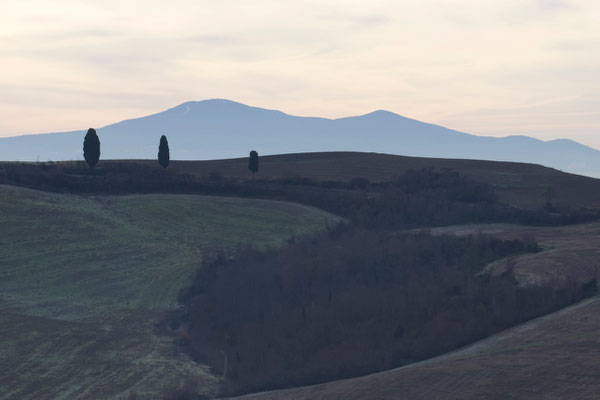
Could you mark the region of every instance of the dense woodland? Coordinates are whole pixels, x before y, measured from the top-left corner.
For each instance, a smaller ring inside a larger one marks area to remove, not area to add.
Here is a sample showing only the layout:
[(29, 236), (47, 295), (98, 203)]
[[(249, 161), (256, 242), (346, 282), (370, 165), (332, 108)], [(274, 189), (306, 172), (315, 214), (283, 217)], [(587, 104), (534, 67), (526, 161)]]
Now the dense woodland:
[(340, 227), (314, 238), (291, 243), (282, 250), (260, 251), (244, 248), (232, 261), (220, 254), (202, 266), (192, 286), (181, 293), (181, 299), (188, 311), (177, 324), (186, 323), (190, 338), (189, 349), (196, 358), (212, 365), (217, 372), (226, 376), (223, 389), (225, 394), (238, 393), (314, 383), (354, 376), (391, 368), (446, 352), (518, 323), (562, 307), (593, 293), (595, 282), (582, 287), (574, 286), (557, 290), (546, 288), (518, 288), (511, 272), (497, 277), (477, 273), (490, 261), (538, 249), (534, 241), (503, 241), (482, 237), (457, 238), (448, 236), (436, 237), (425, 234), (393, 234), (367, 229), (351, 229)]

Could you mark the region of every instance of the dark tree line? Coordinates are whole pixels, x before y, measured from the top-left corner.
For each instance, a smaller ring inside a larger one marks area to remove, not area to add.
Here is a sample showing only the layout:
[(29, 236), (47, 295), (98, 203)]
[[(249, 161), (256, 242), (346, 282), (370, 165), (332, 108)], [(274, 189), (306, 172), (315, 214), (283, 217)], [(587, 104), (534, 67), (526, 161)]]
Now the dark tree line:
[(83, 150), (84, 154), (84, 158), (89, 167), (93, 169), (98, 162), (100, 157), (100, 142), (95, 130), (96, 129), (90, 128), (87, 133), (84, 139)]
[(510, 270), (503, 276), (478, 275), (485, 265), (494, 260), (539, 250), (536, 243), (530, 240), (503, 241), (486, 237), (436, 237), (424, 234), (394, 234), (373, 229), (347, 227), (335, 228), (317, 237), (294, 241), (281, 250), (262, 251), (242, 248), (233, 260), (219, 253), (201, 267), (191, 286), (179, 296), (188, 313), (181, 318), (187, 324), (190, 340), (188, 347), (197, 360), (210, 363), (217, 372), (223, 374), (225, 356), (228, 366), (222, 394), (233, 394), (315, 383), (370, 373), (395, 367), (446, 352), (516, 324), (565, 306), (594, 292), (595, 283), (586, 288), (575, 286), (559, 289), (518, 287)]
[(248, 167), (250, 171), (252, 174), (252, 178), (254, 181), (254, 177), (257, 172), (258, 172), (259, 168), (259, 162), (258, 153), (254, 150), (252, 150), (249, 155), (249, 163)]
[(227, 179), (215, 173), (205, 177), (199, 177), (170, 168), (158, 170), (140, 162), (112, 161), (103, 164), (103, 168), (87, 171), (71, 164), (55, 163), (28, 164), (24, 163), (8, 163), (4, 165), (3, 178), (7, 184), (49, 191), (88, 194), (171, 193), (217, 195), (291, 201), (317, 207), (346, 218), (356, 225), (386, 227), (390, 229), (399, 229), (467, 223), (482, 223), (497, 222), (544, 226), (572, 224), (595, 220), (600, 217), (600, 210), (571, 208), (567, 205), (535, 209), (519, 209), (499, 201), (493, 188), (488, 184), (476, 182), (453, 171), (441, 171), (429, 169), (410, 171), (390, 182), (372, 183), (364, 179), (354, 179), (348, 182), (316, 181), (299, 177), (271, 180), (242, 181), (237, 179)]
[(167, 168), (169, 164), (170, 156), (169, 147), (167, 139), (165, 135), (162, 135), (160, 139), (158, 155), (158, 161), (160, 165), (164, 168)]

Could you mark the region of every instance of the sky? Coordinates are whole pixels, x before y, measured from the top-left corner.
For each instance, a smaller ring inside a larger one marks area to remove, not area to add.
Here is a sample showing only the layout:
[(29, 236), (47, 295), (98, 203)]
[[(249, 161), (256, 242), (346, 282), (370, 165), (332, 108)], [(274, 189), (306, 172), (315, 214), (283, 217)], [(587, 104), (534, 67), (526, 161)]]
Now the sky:
[(158, 112), (187, 101), (222, 98), (297, 115), (336, 118), (384, 109), (412, 118), (476, 134), (498, 136), (525, 134), (543, 139), (569, 138), (600, 149), (600, 2), (593, 0), (364, 0), (251, 0), (159, 0), (0, 0), (0, 136), (86, 129)]

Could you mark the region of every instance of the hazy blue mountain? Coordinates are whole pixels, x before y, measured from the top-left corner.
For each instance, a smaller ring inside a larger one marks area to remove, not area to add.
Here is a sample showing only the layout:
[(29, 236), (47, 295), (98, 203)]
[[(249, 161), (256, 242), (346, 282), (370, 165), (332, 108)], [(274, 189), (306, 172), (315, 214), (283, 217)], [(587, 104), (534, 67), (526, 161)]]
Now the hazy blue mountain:
[[(473, 135), (418, 121), (385, 111), (377, 111), (361, 116), (333, 119), (291, 116), (278, 111), (257, 108), (226, 100), (207, 100), (196, 102), (188, 102), (163, 112), (144, 117), (124, 121), (97, 129), (102, 145), (101, 159), (156, 158), (160, 135), (165, 134), (168, 138), (172, 160), (245, 157), (254, 148), (262, 155), (298, 152), (329, 151), (363, 151), (418, 156), (514, 161), (536, 163), (579, 174), (600, 177), (600, 151), (567, 139), (544, 141), (524, 136), (513, 136), (498, 138)], [(79, 131), (0, 138), (0, 160), (82, 160), (82, 146), (85, 130)]]

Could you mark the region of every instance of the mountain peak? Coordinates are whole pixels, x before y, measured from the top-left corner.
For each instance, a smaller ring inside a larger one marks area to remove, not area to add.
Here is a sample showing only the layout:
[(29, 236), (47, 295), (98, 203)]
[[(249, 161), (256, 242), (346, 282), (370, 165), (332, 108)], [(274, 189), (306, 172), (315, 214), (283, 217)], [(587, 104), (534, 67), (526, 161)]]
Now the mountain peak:
[(366, 117), (370, 116), (377, 117), (401, 117), (400, 115), (386, 110), (380, 109), (364, 115)]
[(172, 109), (184, 108), (188, 107), (192, 108), (204, 106), (227, 106), (246, 107), (250, 107), (245, 104), (225, 99), (214, 98), (216, 99), (211, 99), (195, 101), (188, 101), (181, 104)]

